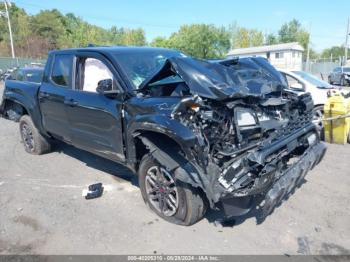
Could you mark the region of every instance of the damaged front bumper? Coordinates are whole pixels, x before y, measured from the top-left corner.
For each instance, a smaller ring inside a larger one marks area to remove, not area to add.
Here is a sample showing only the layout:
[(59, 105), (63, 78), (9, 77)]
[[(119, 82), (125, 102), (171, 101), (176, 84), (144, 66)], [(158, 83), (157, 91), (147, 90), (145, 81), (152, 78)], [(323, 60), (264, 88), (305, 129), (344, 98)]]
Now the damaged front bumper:
[(286, 170), (283, 173), (273, 184), (269, 189), (260, 195), (240, 197), (226, 197), (221, 200), (221, 205), (226, 217), (227, 218), (244, 215), (250, 212), (254, 215), (261, 219), (263, 219), (273, 212), (274, 208), (280, 204), (283, 200), (291, 195), (297, 187), (301, 185), (307, 172), (312, 169), (321, 161), (326, 151), (326, 146), (321, 142), (320, 142), (310, 147), (301, 155), (299, 159), (295, 162)]

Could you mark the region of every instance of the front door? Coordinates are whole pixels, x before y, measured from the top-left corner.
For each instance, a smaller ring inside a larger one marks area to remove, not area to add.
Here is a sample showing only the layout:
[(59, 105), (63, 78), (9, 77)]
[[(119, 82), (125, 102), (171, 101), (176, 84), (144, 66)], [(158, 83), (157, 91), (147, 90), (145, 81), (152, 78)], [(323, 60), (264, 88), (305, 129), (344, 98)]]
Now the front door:
[(91, 152), (116, 161), (125, 162), (125, 157), (123, 147), (122, 122), (121, 114), (122, 106), (122, 99), (114, 98), (110, 98), (96, 92), (99, 81), (108, 79), (112, 80), (114, 90), (118, 88), (113, 67), (104, 57), (93, 53), (89, 54), (81, 54), (76, 59), (76, 80), (75, 84), (76, 90), (67, 98), (67, 103), (66, 107), (70, 129), (70, 134), (73, 145)]

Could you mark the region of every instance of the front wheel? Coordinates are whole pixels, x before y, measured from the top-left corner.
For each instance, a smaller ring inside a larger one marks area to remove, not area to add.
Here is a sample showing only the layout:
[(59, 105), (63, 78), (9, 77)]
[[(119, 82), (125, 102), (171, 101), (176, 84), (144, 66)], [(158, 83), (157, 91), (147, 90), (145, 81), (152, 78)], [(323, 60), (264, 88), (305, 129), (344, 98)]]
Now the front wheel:
[(166, 221), (176, 224), (188, 226), (193, 224), (200, 220), (204, 215), (206, 211), (206, 203), (199, 190), (194, 188), (187, 184), (176, 180), (173, 174), (170, 172), (150, 155), (148, 154), (142, 159), (139, 170), (139, 183), (142, 196), (145, 202), (151, 209), (155, 213)]

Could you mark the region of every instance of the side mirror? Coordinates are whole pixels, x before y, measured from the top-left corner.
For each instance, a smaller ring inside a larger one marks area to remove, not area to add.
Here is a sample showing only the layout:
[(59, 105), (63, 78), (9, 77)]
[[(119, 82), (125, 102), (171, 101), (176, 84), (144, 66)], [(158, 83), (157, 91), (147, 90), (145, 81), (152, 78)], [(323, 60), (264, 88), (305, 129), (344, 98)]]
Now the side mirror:
[(113, 89), (113, 84), (112, 79), (103, 79), (98, 82), (98, 85), (96, 89), (97, 92), (103, 94), (107, 91), (108, 93), (108, 91), (112, 91)]
[(105, 79), (98, 82), (98, 85), (96, 89), (97, 93), (101, 94), (107, 97), (113, 98), (118, 97), (119, 94), (121, 93), (120, 90), (114, 90), (113, 87), (113, 80), (111, 79)]
[(292, 89), (301, 90), (299, 91), (304, 90), (304, 86), (300, 83), (294, 83), (289, 87)]

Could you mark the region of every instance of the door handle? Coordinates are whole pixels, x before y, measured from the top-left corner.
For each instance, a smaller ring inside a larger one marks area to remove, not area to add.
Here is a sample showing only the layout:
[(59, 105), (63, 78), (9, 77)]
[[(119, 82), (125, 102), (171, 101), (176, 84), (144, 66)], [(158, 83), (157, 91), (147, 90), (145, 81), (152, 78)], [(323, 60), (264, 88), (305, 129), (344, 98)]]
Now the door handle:
[(70, 106), (72, 106), (73, 107), (78, 105), (78, 101), (77, 101), (73, 99), (66, 99), (65, 101), (64, 99), (64, 104)]
[(48, 93), (44, 92), (40, 92), (39, 94), (39, 98), (47, 98), (51, 95)]

